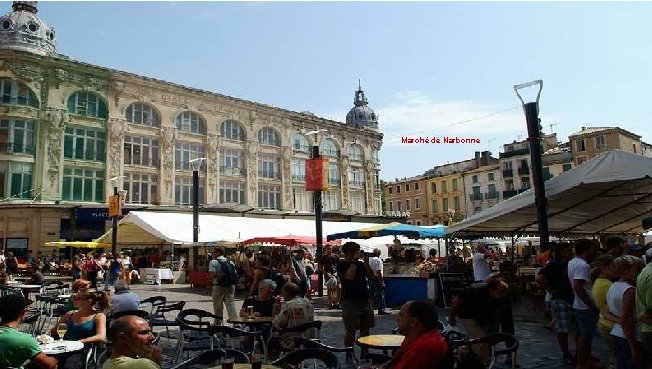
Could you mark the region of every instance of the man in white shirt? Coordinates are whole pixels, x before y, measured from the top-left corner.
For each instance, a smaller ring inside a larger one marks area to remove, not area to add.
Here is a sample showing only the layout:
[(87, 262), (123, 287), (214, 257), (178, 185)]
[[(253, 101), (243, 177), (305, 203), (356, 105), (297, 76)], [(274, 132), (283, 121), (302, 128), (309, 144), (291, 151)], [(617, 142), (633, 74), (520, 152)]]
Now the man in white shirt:
[(476, 251), (472, 256), (472, 263), (474, 275), (474, 280), (477, 282), (482, 282), (490, 275), (491, 271), (487, 259), (491, 257), (491, 254), (487, 250), (485, 244), (479, 243)]
[(375, 276), (375, 278), (369, 278), (369, 284), (370, 296), (377, 305), (378, 311), (378, 315), (388, 315), (392, 313), (385, 311), (385, 304), (383, 270), (384, 265), (380, 257), (381, 253), (377, 248), (372, 251), (374, 256), (369, 258), (369, 265)]
[[(314, 321), (314, 309), (310, 301), (300, 295), (300, 287), (295, 284), (290, 282), (282, 287), (281, 296), (286, 300), (282, 305), (278, 299), (273, 308), (274, 314), (272, 325), (277, 328), (292, 328)], [(314, 338), (316, 333), (315, 329), (310, 329), (304, 333), (282, 333), (280, 337), (280, 343), (283, 348), (289, 349), (294, 347), (294, 337)]]
[(575, 251), (575, 257), (568, 264), (568, 277), (574, 292), (573, 313), (577, 323), (577, 351), (576, 355), (577, 369), (591, 369), (594, 365), (591, 355), (591, 342), (593, 337), (597, 331), (597, 324), (599, 317), (599, 310), (592, 298), (591, 274), (590, 267), (586, 260), (591, 260), (593, 253), (593, 241), (586, 239), (576, 240), (574, 247)]

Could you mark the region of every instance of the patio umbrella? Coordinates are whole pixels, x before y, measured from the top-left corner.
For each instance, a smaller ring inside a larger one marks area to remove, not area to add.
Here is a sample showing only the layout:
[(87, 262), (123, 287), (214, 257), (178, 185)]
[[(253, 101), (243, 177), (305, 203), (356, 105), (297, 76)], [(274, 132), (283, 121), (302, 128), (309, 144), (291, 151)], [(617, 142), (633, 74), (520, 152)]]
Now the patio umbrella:
[(345, 238), (360, 239), (365, 239), (375, 237), (393, 235), (402, 235), (412, 239), (429, 238), (437, 238), (444, 237), (445, 233), (445, 228), (443, 225), (431, 227), (419, 226), (394, 222), (395, 223), (384, 224), (360, 229), (352, 231), (332, 234), (327, 236), (327, 240), (332, 240)]
[[(281, 245), (289, 246), (308, 245), (312, 245), (316, 244), (316, 237), (305, 236), (285, 235), (287, 236), (267, 237), (257, 237), (246, 240), (240, 243), (241, 245), (245, 245), (257, 243), (271, 243)], [(323, 245), (335, 245), (339, 244), (339, 241), (328, 241), (325, 239), (323, 239)]]

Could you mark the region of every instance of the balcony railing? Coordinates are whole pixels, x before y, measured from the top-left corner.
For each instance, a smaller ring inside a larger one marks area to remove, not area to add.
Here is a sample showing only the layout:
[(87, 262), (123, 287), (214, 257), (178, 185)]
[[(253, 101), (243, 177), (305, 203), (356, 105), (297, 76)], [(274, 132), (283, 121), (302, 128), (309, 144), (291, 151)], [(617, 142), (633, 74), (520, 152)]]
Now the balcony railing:
[(515, 190), (507, 190), (503, 191), (503, 198), (506, 199), (511, 197), (517, 194), (517, 191)]
[(310, 153), (311, 149), (311, 146), (307, 145), (293, 145), (292, 149), (295, 151), (302, 152)]
[(481, 193), (474, 193), (469, 195), (471, 200), (474, 201), (479, 201), (483, 200), (483, 197)]
[(489, 192), (485, 193), (485, 198), (488, 199), (498, 199), (499, 197), (499, 192), (495, 191), (491, 192)]
[(329, 185), (334, 186), (339, 186), (340, 184), (340, 178), (331, 178), (329, 177), (328, 181)]
[(295, 182), (305, 182), (305, 175), (301, 175), (293, 174), (292, 177), (292, 181)]
[(513, 177), (513, 170), (511, 169), (504, 169), (502, 172), (503, 177)]
[(281, 173), (278, 171), (273, 171), (259, 170), (258, 173), (259, 178), (272, 179), (281, 179)]
[(148, 159), (134, 160), (134, 158), (133, 157), (131, 161), (127, 160), (130, 158), (125, 157), (125, 161), (124, 164), (127, 165), (136, 165), (140, 166), (157, 167), (161, 164), (159, 159), (155, 160), (150, 158)]
[(246, 172), (244, 168), (234, 167), (225, 166), (221, 166), (220, 169), (220, 174), (222, 174), (226, 176), (233, 176), (235, 177), (242, 176), (246, 175)]
[(15, 153), (20, 153), (33, 155), (35, 148), (33, 145), (27, 145), (11, 143), (0, 143), (0, 153), (5, 154), (10, 153), (8, 154)]
[(364, 187), (364, 181), (349, 181), (350, 188), (351, 187), (357, 187), (359, 188)]
[(502, 158), (507, 158), (516, 156), (525, 155), (530, 153), (529, 146), (528, 148), (524, 148), (516, 150), (509, 151), (502, 153), (499, 154), (499, 158), (504, 159)]
[(518, 174), (521, 175), (529, 175), (530, 173), (529, 167), (519, 167), (518, 170)]

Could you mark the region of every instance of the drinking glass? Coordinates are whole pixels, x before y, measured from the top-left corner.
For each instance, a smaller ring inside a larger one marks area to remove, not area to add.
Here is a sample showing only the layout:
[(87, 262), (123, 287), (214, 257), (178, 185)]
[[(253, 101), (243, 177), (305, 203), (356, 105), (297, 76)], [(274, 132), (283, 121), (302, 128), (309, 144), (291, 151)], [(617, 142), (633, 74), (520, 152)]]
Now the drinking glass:
[(67, 330), (67, 328), (66, 324), (62, 323), (57, 326), (57, 332), (59, 336), (59, 341), (63, 340), (63, 338)]

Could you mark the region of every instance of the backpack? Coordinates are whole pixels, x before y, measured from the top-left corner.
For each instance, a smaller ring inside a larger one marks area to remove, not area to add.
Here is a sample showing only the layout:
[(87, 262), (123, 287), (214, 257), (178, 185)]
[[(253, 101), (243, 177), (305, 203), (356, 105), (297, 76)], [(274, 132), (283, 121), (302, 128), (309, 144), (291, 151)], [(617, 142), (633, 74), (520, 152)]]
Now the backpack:
[(113, 273), (117, 273), (120, 272), (120, 264), (117, 260), (113, 260), (111, 263), (110, 267), (110, 271)]
[(276, 288), (274, 292), (274, 295), (279, 295), (283, 286), (287, 283), (287, 279), (278, 270), (270, 269), (269, 268), (267, 275), (264, 279), (268, 279), (273, 280), (276, 284)]
[(220, 265), (220, 270), (218, 278), (218, 285), (223, 286), (231, 286), (236, 284), (238, 280), (238, 274), (233, 263), (226, 261), (217, 260)]

